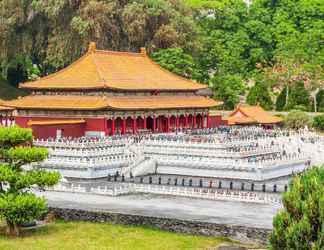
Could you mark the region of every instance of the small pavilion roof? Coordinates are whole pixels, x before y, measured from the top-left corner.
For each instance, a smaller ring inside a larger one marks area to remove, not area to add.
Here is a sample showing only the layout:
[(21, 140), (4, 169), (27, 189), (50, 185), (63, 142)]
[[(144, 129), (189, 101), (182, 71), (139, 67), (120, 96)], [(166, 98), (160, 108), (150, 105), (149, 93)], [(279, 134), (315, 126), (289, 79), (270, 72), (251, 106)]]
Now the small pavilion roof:
[(89, 96), (65, 95), (32, 95), (6, 102), (6, 105), (18, 109), (49, 109), (54, 110), (56, 109), (83, 110), (115, 109), (120, 110), (158, 109), (181, 108), (206, 108), (220, 105), (223, 103), (203, 96), (158, 96)]
[(229, 117), (228, 116), (227, 121), (229, 125), (242, 124), (253, 124), (257, 123), (256, 120), (250, 117), (239, 117), (231, 116), (233, 117)]
[(82, 90), (87, 89), (101, 89), (105, 88), (118, 90), (141, 91), (149, 91), (158, 90), (171, 91), (178, 90), (178, 91), (206, 89), (207, 85), (200, 84), (172, 73), (162, 68), (148, 57), (144, 49), (141, 50), (141, 53), (121, 52), (97, 50), (94, 43), (90, 43), (88, 52), (72, 64), (61, 70), (32, 82), (28, 82), (20, 84), (20, 88), (33, 89), (70, 89), (74, 90), (78, 89)]
[[(260, 106), (259, 105), (255, 106), (242, 105), (238, 105), (235, 110), (231, 113), (227, 119), (230, 125), (231, 124), (246, 124), (250, 123), (267, 124), (274, 124), (282, 122), (282, 118), (275, 116), (271, 115), (270, 113), (266, 111)], [(237, 116), (237, 115), (239, 113), (243, 115)]]

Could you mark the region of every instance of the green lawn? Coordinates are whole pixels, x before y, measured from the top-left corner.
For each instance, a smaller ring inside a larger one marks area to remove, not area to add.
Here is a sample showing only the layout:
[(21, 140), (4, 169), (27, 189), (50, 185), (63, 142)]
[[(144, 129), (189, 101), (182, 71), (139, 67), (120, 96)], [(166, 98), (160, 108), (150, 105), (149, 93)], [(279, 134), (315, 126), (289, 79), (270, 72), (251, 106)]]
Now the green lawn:
[(104, 224), (85, 222), (64, 222), (60, 221), (36, 230), (25, 232), (18, 238), (11, 238), (0, 234), (0, 250), (45, 250), (86, 250), (90, 249), (97, 250), (105, 249), (122, 250), (175, 250), (206, 249), (209, 247), (214, 247), (222, 243), (226, 243), (230, 244), (229, 240), (223, 238), (196, 236), (176, 233), (141, 227)]
[(183, 0), (188, 6), (196, 8), (205, 7), (209, 7), (211, 8), (219, 6), (221, 3), (221, 1), (217, 0)]

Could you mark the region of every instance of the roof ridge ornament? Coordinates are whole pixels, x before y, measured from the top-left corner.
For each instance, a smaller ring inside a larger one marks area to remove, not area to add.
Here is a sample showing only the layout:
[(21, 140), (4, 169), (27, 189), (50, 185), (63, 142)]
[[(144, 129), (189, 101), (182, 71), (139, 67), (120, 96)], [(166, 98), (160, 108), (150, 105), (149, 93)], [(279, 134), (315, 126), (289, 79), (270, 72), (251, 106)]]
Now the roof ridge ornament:
[(88, 53), (92, 53), (96, 51), (96, 43), (94, 42), (90, 42), (89, 45), (88, 49)]
[(147, 52), (145, 47), (141, 47), (140, 50), (140, 54), (144, 55), (142, 56), (147, 56)]

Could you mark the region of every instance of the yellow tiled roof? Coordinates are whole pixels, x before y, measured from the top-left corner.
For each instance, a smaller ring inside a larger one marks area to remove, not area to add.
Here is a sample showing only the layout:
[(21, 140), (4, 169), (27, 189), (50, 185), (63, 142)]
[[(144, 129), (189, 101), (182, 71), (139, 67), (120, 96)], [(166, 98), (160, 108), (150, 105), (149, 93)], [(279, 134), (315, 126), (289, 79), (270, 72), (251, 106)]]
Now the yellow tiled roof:
[(69, 124), (78, 124), (85, 123), (85, 120), (81, 119), (79, 120), (50, 120), (36, 121), (32, 120), (28, 121), (28, 126), (39, 125), (52, 125)]
[(222, 102), (216, 101), (210, 98), (202, 96), (130, 96), (124, 96), (120, 97), (115, 97), (109, 98), (109, 106), (115, 109), (157, 109), (180, 108), (199, 108), (212, 107), (217, 106), (222, 104)]
[(223, 103), (203, 96), (119, 96), (106, 97), (102, 96), (96, 96), (56, 95), (34, 95), (32, 96), (28, 96), (11, 101), (6, 102), (6, 105), (19, 109), (60, 109), (83, 110), (93, 110), (109, 108), (112, 109), (128, 110), (143, 109), (157, 109), (180, 108), (201, 108), (217, 106)]
[(7, 111), (12, 109), (12, 108), (5, 106), (5, 101), (1, 99), (0, 100), (0, 111)]
[(231, 117), (238, 111), (239, 111), (244, 115), (249, 118), (255, 120), (256, 123), (263, 124), (271, 124), (278, 123), (282, 122), (282, 118), (274, 116), (264, 110), (261, 106), (258, 105), (256, 106), (238, 105), (236, 109), (228, 116)]
[(27, 82), (19, 85), (23, 88), (34, 89), (97, 89), (104, 88), (124, 90), (196, 90), (208, 88), (206, 85), (199, 84), (192, 81), (176, 75), (162, 68), (154, 62), (144, 53), (117, 52), (97, 50), (90, 46), (89, 51), (83, 56), (69, 66), (55, 73), (32, 82)]
[(60, 109), (83, 110), (92, 110), (103, 109), (107, 107), (107, 101), (105, 97), (99, 96), (77, 96), (67, 95), (69, 96), (61, 95), (31, 95), (14, 100), (6, 102), (6, 105), (12, 107), (16, 108), (31, 109)]
[(257, 123), (257, 121), (250, 117), (241, 117), (231, 116), (233, 117), (229, 117), (226, 119), (229, 125), (242, 124), (250, 124)]

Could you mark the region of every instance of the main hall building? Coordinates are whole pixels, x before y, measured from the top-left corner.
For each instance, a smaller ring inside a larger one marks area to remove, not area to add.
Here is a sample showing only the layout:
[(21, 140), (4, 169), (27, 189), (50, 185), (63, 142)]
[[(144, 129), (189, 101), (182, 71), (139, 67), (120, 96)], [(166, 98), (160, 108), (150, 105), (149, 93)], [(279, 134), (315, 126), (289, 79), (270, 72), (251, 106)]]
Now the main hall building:
[(217, 125), (221, 121), (220, 117), (209, 115), (210, 108), (223, 104), (208, 97), (208, 87), (178, 76), (160, 67), (147, 56), (144, 47), (140, 53), (120, 52), (97, 50), (95, 43), (90, 43), (87, 53), (64, 69), (35, 81), (20, 84), (21, 88), (31, 90), (32, 94), (6, 103), (6, 107), (14, 109), (15, 123), (22, 127), (29, 127), (33, 129), (33, 133), (36, 138), (61, 137), (99, 136), (132, 133), (137, 133), (142, 131), (167, 132), (183, 128), (204, 128)]

